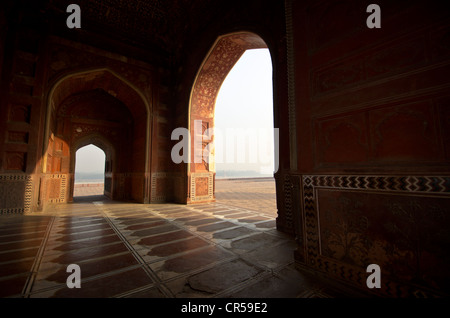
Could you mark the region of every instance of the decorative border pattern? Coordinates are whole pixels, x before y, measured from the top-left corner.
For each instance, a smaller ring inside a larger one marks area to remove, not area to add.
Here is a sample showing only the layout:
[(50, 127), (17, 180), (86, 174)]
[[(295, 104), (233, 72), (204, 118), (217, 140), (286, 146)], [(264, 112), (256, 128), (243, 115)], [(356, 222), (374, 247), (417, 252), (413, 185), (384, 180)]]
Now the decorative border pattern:
[(151, 201), (152, 203), (159, 202), (166, 202), (169, 197), (165, 190), (165, 194), (157, 196), (156, 194), (157, 192), (157, 180), (160, 179), (171, 178), (173, 177), (173, 173), (165, 172), (155, 172), (157, 173), (152, 173), (151, 178)]
[(7, 214), (14, 214), (27, 213), (31, 212), (32, 194), (32, 190), (33, 186), (32, 179), (31, 175), (17, 174), (4, 174), (0, 176), (0, 182), (10, 183), (13, 182), (25, 182), (24, 189), (23, 206), (11, 207), (0, 207), (0, 215)]
[[(212, 172), (205, 172), (203, 173), (192, 173), (191, 176), (190, 192), (191, 196), (191, 202), (208, 201), (213, 200), (214, 194), (214, 173)], [(196, 194), (196, 178), (203, 178), (207, 177), (208, 179), (208, 195), (198, 196)]]
[(66, 194), (67, 192), (67, 175), (65, 174), (52, 174), (47, 177), (47, 182), (49, 182), (49, 180), (59, 180), (59, 193), (57, 198), (50, 198), (48, 199), (48, 203), (63, 203), (67, 202)]
[[(368, 191), (373, 190), (379, 192), (413, 193), (430, 194), (441, 194), (445, 195), (450, 194), (450, 176), (374, 176), (340, 175), (331, 176), (327, 175), (303, 175), (302, 180), (304, 213), (303, 218), (303, 227), (305, 243), (298, 252), (303, 255), (307, 266), (311, 266), (315, 269), (359, 286), (364, 286), (367, 276), (366, 272), (357, 267), (342, 263), (320, 255), (320, 246), (318, 230), (318, 221), (317, 188), (328, 188), (348, 190), (363, 190)], [(384, 286), (382, 289), (388, 296), (401, 297), (415, 295), (419, 297), (432, 297), (437, 296), (432, 292), (425, 291), (413, 286), (408, 286), (389, 280), (385, 279), (381, 281)]]
[(283, 226), (287, 229), (292, 230), (294, 226), (294, 214), (293, 210), (295, 202), (294, 203), (293, 194), (293, 187), (294, 189), (293, 183), (292, 176), (291, 176), (287, 174), (284, 177), (283, 183), (284, 203), (285, 213), (284, 218), (284, 222)]
[(324, 175), (305, 175), (303, 178), (303, 182), (305, 186), (321, 187), (330, 187), (343, 189), (362, 190), (391, 191), (420, 192), (445, 193), (450, 193), (450, 177), (434, 176), (369, 176), (347, 175), (326, 176)]

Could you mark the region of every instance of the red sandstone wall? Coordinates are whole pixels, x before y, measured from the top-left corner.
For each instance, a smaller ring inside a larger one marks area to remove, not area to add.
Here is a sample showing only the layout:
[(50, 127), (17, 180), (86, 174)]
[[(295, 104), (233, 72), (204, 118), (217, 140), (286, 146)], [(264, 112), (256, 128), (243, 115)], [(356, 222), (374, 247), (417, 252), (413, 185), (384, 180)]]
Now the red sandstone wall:
[(420, 289), (449, 293), (450, 278), (448, 274), (450, 241), (449, 194), (450, 188), (448, 116), (450, 60), (448, 41), (450, 30), (448, 11), (434, 3), (423, 1), (377, 1), (381, 8), (382, 29), (370, 29), (366, 27), (366, 1), (295, 1), (292, 8), (295, 60), (295, 84), (298, 161), (298, 169), (291, 177), (300, 191), (299, 204), (302, 208), (296, 217), (300, 244), (297, 257), (299, 263), (352, 283), (367, 290), (365, 268), (372, 263), (382, 266), (383, 285), (379, 292), (389, 296), (402, 296), (414, 294)]
[[(70, 125), (58, 125), (63, 131), (57, 131), (55, 112), (63, 101), (60, 97), (68, 97), (66, 92), (79, 93), (76, 89), (89, 90), (85, 83), (94, 83), (91, 78), (76, 78), (67, 86), (55, 91), (49, 136), (48, 147), (44, 152), (46, 134), (47, 100), (51, 89), (62, 77), (90, 70), (101, 70), (108, 69), (129, 83), (124, 85), (118, 78), (104, 76), (102, 86), (111, 86), (111, 94), (115, 94), (135, 112), (136, 120), (133, 133), (125, 137), (130, 149), (117, 149), (116, 155), (123, 158), (112, 158), (119, 170), (115, 171), (113, 186), (118, 187), (110, 192), (117, 198), (128, 199), (140, 202), (149, 201), (151, 196), (150, 187), (152, 172), (164, 171), (164, 168), (151, 166), (152, 155), (156, 157), (163, 155), (156, 150), (152, 152), (151, 143), (146, 153), (147, 112), (137, 113), (137, 105), (142, 108), (143, 101), (148, 104), (152, 113), (159, 108), (158, 94), (159, 86), (157, 71), (152, 65), (86, 45), (52, 36), (39, 28), (34, 29), (26, 23), (26, 16), (18, 17), (10, 16), (11, 22), (8, 34), (2, 31), (0, 41), (6, 46), (2, 53), (6, 67), (2, 67), (1, 96), (0, 141), (0, 191), (2, 199), (0, 206), (1, 213), (12, 213), (37, 210), (45, 206), (46, 202), (67, 202), (71, 198), (73, 171), (70, 170), (72, 158), (70, 151), (73, 133)], [(60, 134), (70, 136), (64, 142), (56, 137)], [(46, 21), (33, 21), (39, 26), (45, 28)], [(48, 154), (44, 174), (43, 165), (44, 153)], [(136, 94), (127, 95), (127, 91), (140, 91), (141, 97)], [(159, 116), (151, 117), (153, 122), (159, 120)], [(153, 127), (148, 127), (151, 134)], [(124, 132), (116, 131), (119, 135)]]
[[(32, 175), (38, 162), (37, 153), (42, 149), (39, 142), (40, 134), (41, 98), (43, 94), (43, 83), (38, 80), (42, 74), (43, 68), (37, 64), (40, 48), (39, 44), (40, 38), (39, 31), (17, 25), (12, 23), (7, 28), (3, 29), (1, 39), (4, 45), (2, 50), (3, 64), (1, 69), (0, 98), (0, 188), (1, 197), (0, 213), (13, 213), (31, 211), (36, 204), (38, 199), (36, 186), (39, 182), (39, 178)], [(5, 17), (9, 20), (13, 20), (17, 17), (6, 12)]]
[(5, 42), (8, 28), (5, 14), (4, 10), (0, 10), (0, 58), (0, 74), (2, 74), (3, 58), (5, 50)]

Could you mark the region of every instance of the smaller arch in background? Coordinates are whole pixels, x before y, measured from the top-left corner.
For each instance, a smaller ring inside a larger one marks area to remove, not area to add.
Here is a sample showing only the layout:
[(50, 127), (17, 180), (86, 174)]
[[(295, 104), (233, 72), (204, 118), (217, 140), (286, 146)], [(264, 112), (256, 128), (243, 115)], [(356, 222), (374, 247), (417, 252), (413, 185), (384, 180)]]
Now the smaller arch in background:
[[(70, 163), (71, 161), (70, 172), (73, 177), (75, 174), (76, 158), (76, 154), (78, 150), (86, 146), (91, 145), (95, 146), (104, 152), (105, 156), (104, 183), (104, 194), (110, 198), (112, 198), (112, 186), (113, 174), (115, 170), (115, 164), (117, 160), (115, 158), (116, 152), (113, 145), (109, 142), (107, 138), (98, 133), (93, 133), (79, 139), (74, 142), (71, 148), (71, 156)], [(71, 191), (69, 194), (70, 202), (73, 198), (73, 192), (76, 178), (72, 177)]]
[(77, 185), (89, 183), (102, 184), (104, 189), (104, 185), (106, 162), (106, 155), (104, 151), (100, 148), (92, 144), (90, 144), (79, 148), (76, 152), (75, 157), (74, 184), (75, 184), (73, 196), (82, 196), (80, 194), (76, 195)]
[(145, 156), (144, 171), (149, 172), (150, 167), (149, 162), (151, 138), (150, 134), (151, 130), (151, 116), (152, 110), (151, 105), (148, 100), (140, 90), (129, 81), (114, 71), (108, 68), (98, 68), (96, 69), (80, 70), (63, 75), (54, 82), (47, 96), (47, 106), (44, 133), (43, 146), (43, 159), (42, 172), (46, 172), (47, 149), (51, 133), (51, 125), (52, 114), (66, 98), (74, 94), (100, 88), (112, 96), (124, 103), (130, 110), (136, 122), (144, 118), (146, 126), (145, 135), (145, 145), (146, 149)]

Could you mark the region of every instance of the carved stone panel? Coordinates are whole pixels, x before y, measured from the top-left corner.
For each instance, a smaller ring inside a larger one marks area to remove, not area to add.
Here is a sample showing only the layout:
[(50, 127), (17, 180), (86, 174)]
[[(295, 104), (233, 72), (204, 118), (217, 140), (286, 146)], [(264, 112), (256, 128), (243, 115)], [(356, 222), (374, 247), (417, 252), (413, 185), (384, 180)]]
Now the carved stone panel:
[(31, 205), (32, 191), (32, 180), (31, 176), (27, 175), (22, 175), (7, 174), (3, 175), (0, 175), (0, 214), (6, 214), (23, 213), (30, 212)]
[(214, 172), (207, 172), (205, 173), (195, 173), (191, 174), (191, 184), (190, 188), (191, 192), (191, 202), (210, 201), (214, 199)]
[(445, 289), (450, 281), (446, 274), (442, 275), (450, 265), (450, 259), (447, 254), (450, 247), (450, 220), (448, 216), (448, 198), (412, 195), (388, 195), (372, 192), (360, 192), (324, 189), (319, 189), (317, 195), (317, 201), (320, 207), (319, 228), (320, 226), (320, 252), (322, 256), (326, 257), (355, 266), (365, 267), (369, 264), (377, 264), (382, 268), (385, 275), (390, 275), (404, 281), (414, 279), (426, 282), (431, 286), (439, 286)]
[(209, 178), (207, 177), (197, 177), (196, 180), (195, 186), (195, 190), (196, 196), (206, 196), (209, 194), (208, 183)]
[(15, 122), (19, 122), (30, 123), (31, 113), (31, 105), (23, 104), (11, 104), (9, 110), (9, 121)]
[(369, 143), (366, 128), (367, 124), (364, 114), (358, 114), (354, 115), (349, 115), (331, 119), (318, 120), (316, 127), (316, 137), (317, 135), (316, 152), (317, 160), (320, 164), (333, 163), (346, 163), (365, 162), (369, 157)]
[(369, 112), (372, 143), (374, 148), (373, 153), (375, 159), (383, 161), (435, 161), (440, 159), (440, 146), (438, 140), (436, 121), (434, 117), (432, 104), (428, 101), (410, 104), (388, 109), (382, 109)]
[(430, 296), (450, 293), (449, 285), (450, 277), (447, 272), (450, 262), (448, 251), (450, 247), (450, 220), (448, 213), (450, 186), (450, 177), (432, 176), (380, 176), (322, 175), (320, 176), (303, 176), (303, 198), (304, 210), (302, 218), (305, 225), (305, 245), (300, 248), (306, 252), (306, 264), (337, 278), (348, 281), (366, 290), (366, 267), (371, 264), (377, 264), (381, 267), (383, 276), (381, 289), (377, 292), (393, 297), (404, 297), (420, 293)]
[(150, 197), (152, 203), (163, 202), (167, 202), (171, 200), (174, 195), (173, 190), (173, 178), (174, 174), (167, 172), (155, 172), (157, 173), (152, 173), (151, 178), (151, 199)]
[(441, 99), (436, 103), (438, 108), (439, 123), (440, 129), (442, 136), (442, 142), (444, 147), (445, 159), (450, 161), (450, 104), (450, 97), (446, 97)]
[(67, 202), (68, 181), (67, 183), (68, 176), (65, 174), (52, 174), (47, 176), (46, 181), (47, 185), (46, 189), (47, 193), (47, 199), (49, 203), (63, 203)]
[(12, 152), (5, 152), (5, 164), (6, 170), (16, 171), (20, 171), (25, 172), (26, 168), (26, 163), (27, 153), (25, 152), (14, 151)]
[(317, 168), (327, 168), (339, 166), (353, 167), (373, 165), (386, 166), (400, 165), (406, 162), (427, 163), (445, 162), (448, 145), (448, 131), (446, 127), (448, 98), (441, 99), (436, 102), (429, 98), (412, 102), (394, 103), (355, 112), (346, 112), (330, 116), (318, 117), (314, 119), (315, 149), (314, 155)]
[(20, 131), (8, 131), (7, 136), (7, 141), (11, 143), (16, 143), (27, 144), (29, 139), (29, 134), (28, 132)]

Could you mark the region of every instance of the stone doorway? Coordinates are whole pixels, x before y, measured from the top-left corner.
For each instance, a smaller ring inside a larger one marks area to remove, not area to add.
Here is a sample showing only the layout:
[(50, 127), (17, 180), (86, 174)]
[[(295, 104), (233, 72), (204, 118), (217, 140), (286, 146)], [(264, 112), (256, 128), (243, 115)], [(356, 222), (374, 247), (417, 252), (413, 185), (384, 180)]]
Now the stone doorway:
[[(250, 49), (268, 48), (266, 44), (260, 36), (250, 32), (236, 32), (219, 37), (205, 59), (198, 72), (191, 92), (190, 103), (190, 113), (189, 124), (191, 144), (188, 167), (188, 196), (187, 203), (194, 203), (211, 202), (215, 201), (215, 180), (216, 174), (214, 162), (214, 152), (210, 153), (208, 158), (204, 157), (205, 149), (209, 143), (214, 141), (214, 137), (210, 137), (207, 132), (214, 127), (214, 116), (215, 104), (220, 88), (230, 71), (245, 52)], [(193, 149), (196, 145), (195, 134), (201, 134), (201, 149)], [(201, 151), (201, 160), (198, 160), (198, 152)]]
[(215, 183), (215, 197), (217, 203), (260, 212), (274, 220), (277, 215), (276, 197), (274, 173), (277, 169), (276, 165), (275, 134), (274, 127), (272, 75), (273, 69), (270, 53), (267, 48), (246, 50), (228, 74), (223, 83), (218, 94), (215, 106), (215, 170), (216, 174)]
[(76, 152), (73, 194), (73, 198), (97, 195), (103, 195), (105, 192), (105, 182), (106, 154), (102, 149), (92, 144), (79, 148)]

